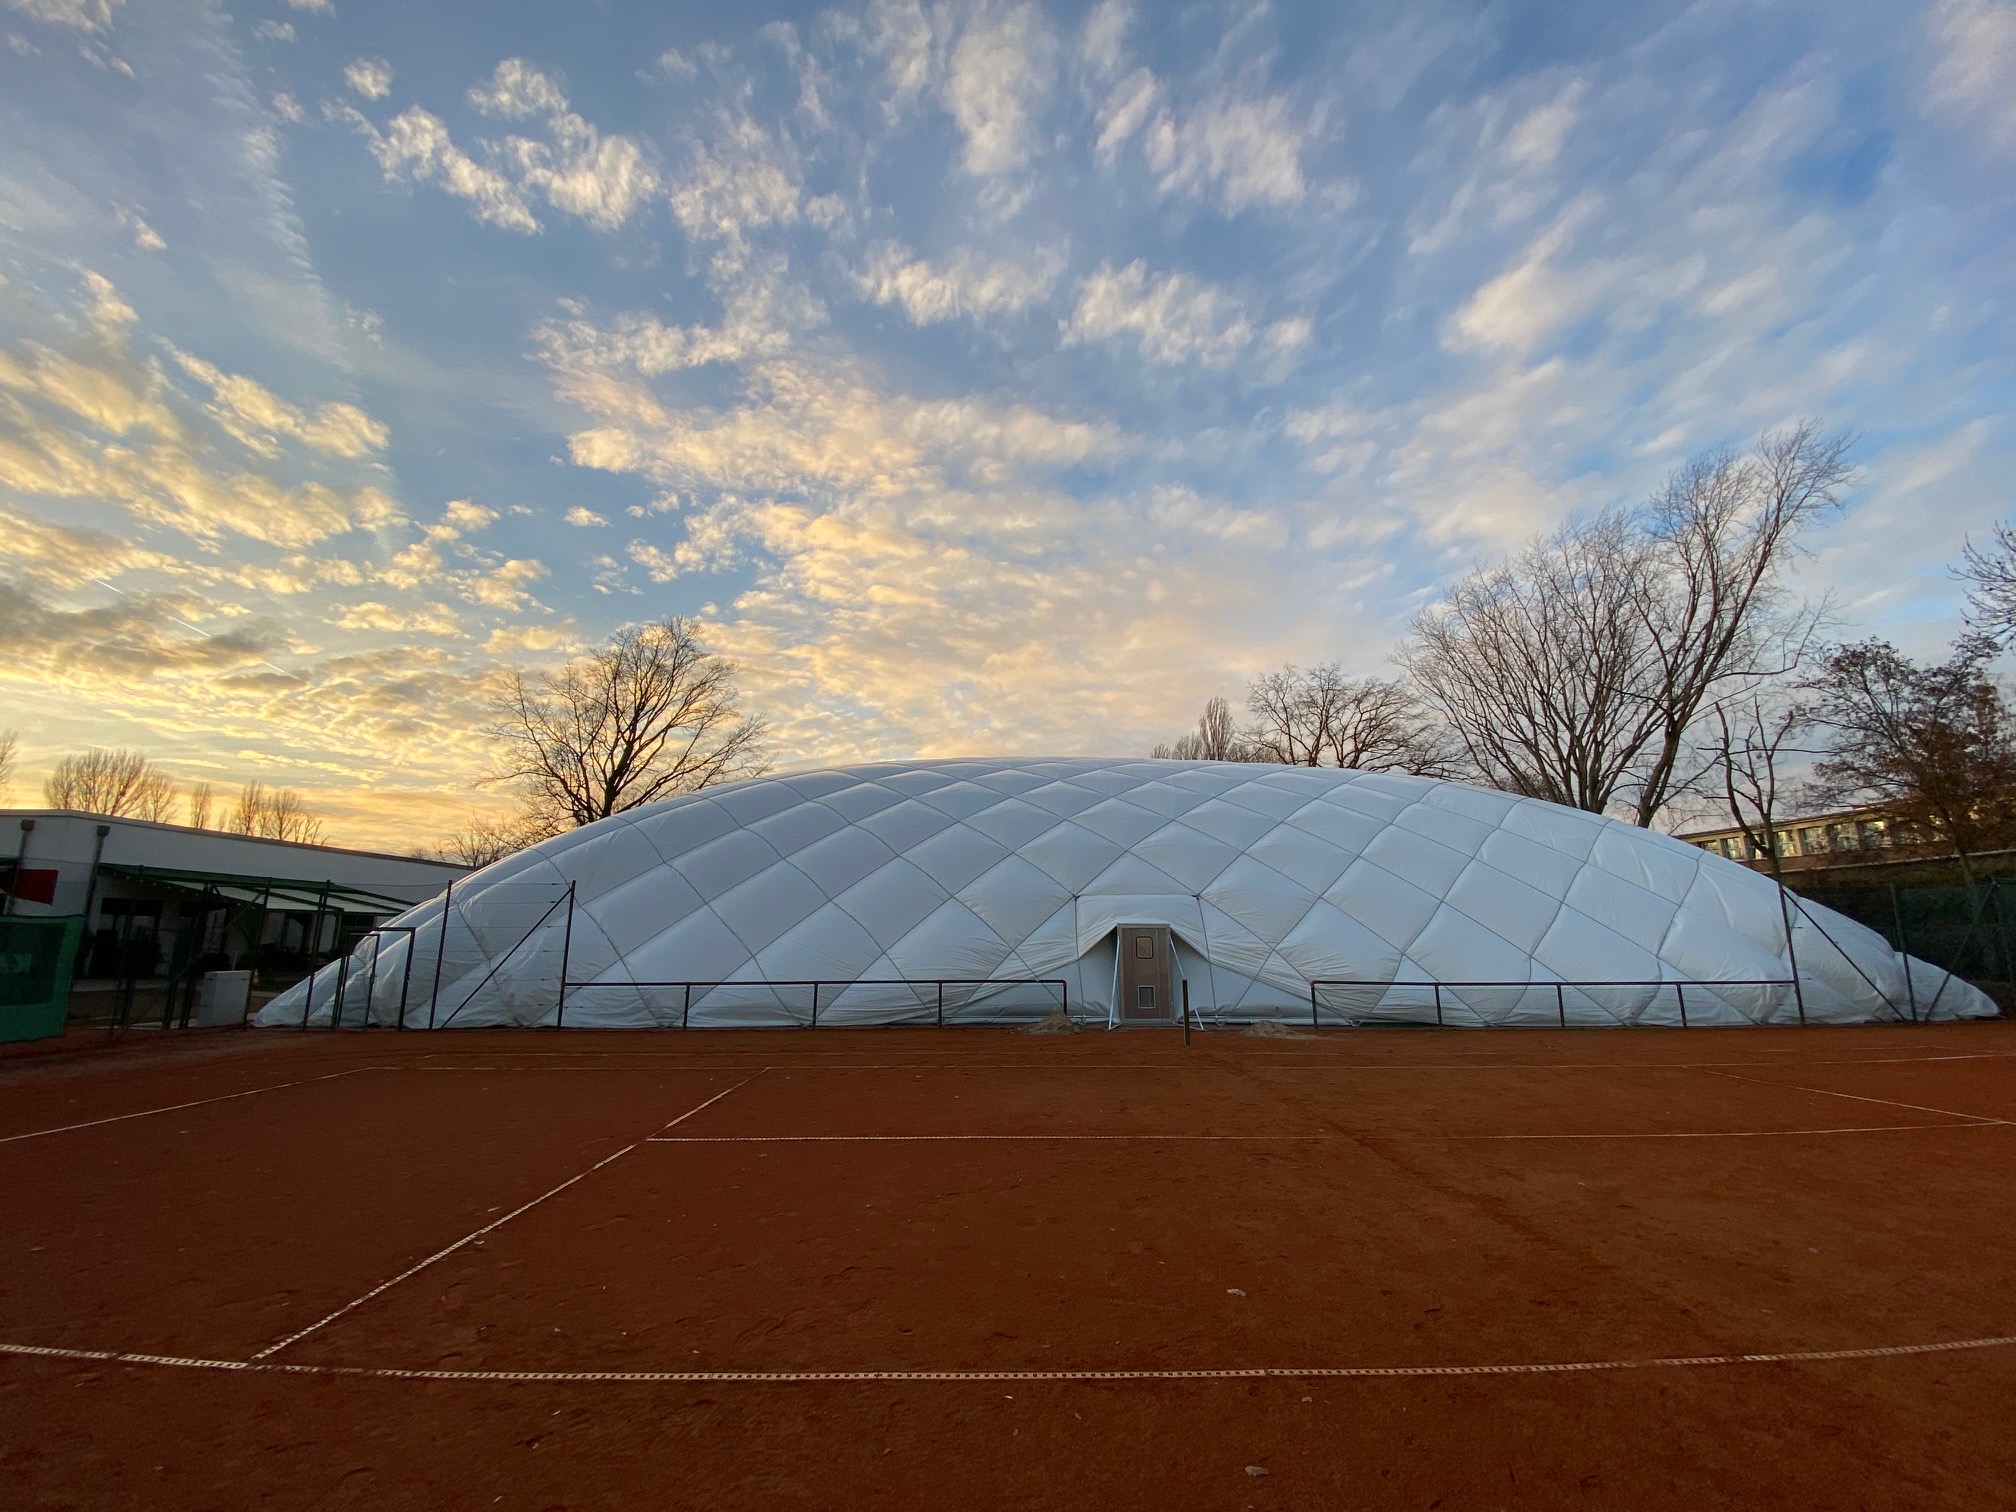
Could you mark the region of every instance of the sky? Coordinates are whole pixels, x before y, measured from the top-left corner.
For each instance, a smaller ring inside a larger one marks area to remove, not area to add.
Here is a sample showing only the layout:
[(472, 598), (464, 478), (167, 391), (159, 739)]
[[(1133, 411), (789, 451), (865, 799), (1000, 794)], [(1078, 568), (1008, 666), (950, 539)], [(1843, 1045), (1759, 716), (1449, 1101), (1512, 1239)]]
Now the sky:
[(1859, 432), (1864, 479), (1800, 569), (1802, 591), (1835, 594), (1845, 630), (1936, 653), (1960, 627), (1952, 560), (2016, 503), (2016, 4), (2008, 0), (1201, 4), (421, 5), (335, 0), (0, 0), (0, 723), (22, 737), (13, 802), (33, 802), (54, 758), (93, 744), (141, 747), (183, 781), (297, 787), (342, 843), (412, 849), (495, 807), (484, 706), (510, 668), (547, 666), (629, 623), (678, 612), (735, 662), (779, 764), (967, 754), (1136, 754), (1187, 729), (1204, 699), (1290, 660), (1386, 674), (1395, 638), (1466, 569), (1579, 512), (1645, 496), (1687, 455), (1808, 416)]

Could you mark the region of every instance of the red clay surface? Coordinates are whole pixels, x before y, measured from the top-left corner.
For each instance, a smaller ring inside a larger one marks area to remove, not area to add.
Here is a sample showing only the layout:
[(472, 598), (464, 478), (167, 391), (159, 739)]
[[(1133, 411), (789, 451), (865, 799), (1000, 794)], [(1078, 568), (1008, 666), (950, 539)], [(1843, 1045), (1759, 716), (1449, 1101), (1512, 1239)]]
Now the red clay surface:
[[(1144, 1031), (1042, 1039), (978, 1030), (647, 1035), (446, 1033), (135, 1035), (116, 1051), (0, 1065), (0, 1506), (29, 1508), (752, 1507), (1983, 1507), (2016, 1505), (2016, 1245), (2016, 1024), (1843, 1030), (1335, 1032), (1302, 1041)], [(883, 1370), (952, 1374), (953, 1379), (781, 1379)]]

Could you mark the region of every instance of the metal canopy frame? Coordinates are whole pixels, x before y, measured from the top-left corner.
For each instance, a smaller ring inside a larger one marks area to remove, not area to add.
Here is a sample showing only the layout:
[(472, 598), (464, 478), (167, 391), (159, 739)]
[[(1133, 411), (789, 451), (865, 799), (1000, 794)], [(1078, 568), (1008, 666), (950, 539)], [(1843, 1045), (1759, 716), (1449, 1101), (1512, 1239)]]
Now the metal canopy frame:
[(106, 862), (100, 866), (101, 873), (197, 893), (213, 888), (229, 896), (232, 890), (241, 890), (249, 896), (236, 901), (246, 901), (269, 895), (273, 906), (288, 912), (328, 912), (334, 904), (351, 913), (401, 914), (424, 900), (402, 898), (331, 880), (275, 877), (212, 871), (179, 869)]

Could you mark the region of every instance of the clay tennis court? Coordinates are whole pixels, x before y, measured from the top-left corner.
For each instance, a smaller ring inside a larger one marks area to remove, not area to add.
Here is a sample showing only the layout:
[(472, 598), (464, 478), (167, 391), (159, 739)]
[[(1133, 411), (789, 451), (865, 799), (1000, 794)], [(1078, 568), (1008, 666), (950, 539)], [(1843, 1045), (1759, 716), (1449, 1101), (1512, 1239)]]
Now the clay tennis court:
[(1141, 1031), (1042, 1038), (990, 1030), (695, 1033), (230, 1034), (0, 1065), (0, 1501), (18, 1507), (1596, 1506), (1978, 1507), (2016, 1504), (2016, 1245), (2016, 1025), (1475, 1033), (1341, 1031), (1299, 1040)]

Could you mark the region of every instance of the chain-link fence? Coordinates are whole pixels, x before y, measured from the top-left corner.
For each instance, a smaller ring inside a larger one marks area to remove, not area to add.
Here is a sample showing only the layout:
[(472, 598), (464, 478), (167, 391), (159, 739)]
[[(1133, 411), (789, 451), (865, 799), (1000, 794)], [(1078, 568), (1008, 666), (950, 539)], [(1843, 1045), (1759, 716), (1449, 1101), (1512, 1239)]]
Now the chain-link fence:
[[(1799, 886), (1800, 895), (1843, 914), (1883, 934), (1895, 949), (1949, 971), (1986, 992), (2007, 1015), (2016, 1003), (2016, 885), (1998, 878), (1969, 886)], [(1920, 991), (1928, 999), (1936, 992), (1936, 983), (1920, 988), (1915, 982), (1909, 986), (1915, 1009), (1928, 1006), (1917, 1000)]]

